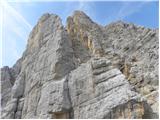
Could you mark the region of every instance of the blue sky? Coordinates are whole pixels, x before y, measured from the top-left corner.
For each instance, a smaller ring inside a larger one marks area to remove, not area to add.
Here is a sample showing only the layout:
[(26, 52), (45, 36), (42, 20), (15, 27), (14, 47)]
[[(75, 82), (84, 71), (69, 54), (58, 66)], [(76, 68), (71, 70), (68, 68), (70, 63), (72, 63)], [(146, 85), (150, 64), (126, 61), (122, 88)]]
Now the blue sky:
[(5, 66), (13, 66), (16, 61), (21, 57), (24, 50), (25, 50), (29, 34), (33, 27), (37, 22), (41, 15), (47, 12), (50, 13), (54, 13), (60, 16), (62, 20), (64, 25), (68, 16), (72, 14), (74, 10), (80, 10), (84, 11), (88, 15), (89, 15), (92, 20), (102, 25), (106, 25), (114, 21), (121, 20), (134, 23), (140, 25), (151, 28), (158, 28), (158, 1), (149, 1), (145, 2), (145, 0), (141, 1), (132, 2), (126, 1), (84, 1), (84, 0), (65, 2), (67, 1), (60, 2), (52, 0), (2, 0), (2, 3), (0, 4), (1, 12), (0, 27), (1, 25), (1, 42), (0, 40), (1, 47), (0, 51), (1, 61), (0, 67)]

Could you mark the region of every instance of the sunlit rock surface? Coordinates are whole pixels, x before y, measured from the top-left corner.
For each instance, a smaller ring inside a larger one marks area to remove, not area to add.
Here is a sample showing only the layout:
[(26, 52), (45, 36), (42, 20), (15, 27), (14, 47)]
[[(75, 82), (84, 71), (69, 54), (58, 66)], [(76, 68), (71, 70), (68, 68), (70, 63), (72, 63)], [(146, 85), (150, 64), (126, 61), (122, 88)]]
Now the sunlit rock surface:
[(12, 68), (4, 67), (1, 70), (1, 107), (2, 118), (82, 118), (101, 118), (99, 119), (108, 118), (127, 118), (131, 119), (136, 118), (158, 118), (158, 66), (158, 30), (154, 30), (131, 24), (120, 21), (104, 26), (99, 25), (91, 20), (86, 14), (81, 11), (75, 11), (71, 17), (70, 15), (67, 19), (66, 27), (63, 26), (60, 18), (54, 14), (44, 14), (40, 19), (29, 35), (27, 47), (22, 56)]

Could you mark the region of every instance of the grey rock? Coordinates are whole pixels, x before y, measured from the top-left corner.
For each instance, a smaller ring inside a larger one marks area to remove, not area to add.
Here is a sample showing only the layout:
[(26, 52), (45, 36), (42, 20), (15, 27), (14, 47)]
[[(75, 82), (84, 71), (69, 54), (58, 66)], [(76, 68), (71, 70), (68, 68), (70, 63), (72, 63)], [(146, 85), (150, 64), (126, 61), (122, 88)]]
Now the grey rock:
[(7, 102), (7, 103), (6, 107), (3, 109), (2, 114), (2, 118), (5, 118), (10, 119), (15, 117), (15, 113), (17, 109), (17, 107), (18, 99), (16, 98), (14, 98)]
[(14, 79), (12, 75), (11, 69), (9, 67), (5, 66), (6, 67), (1, 68), (0, 72), (1, 74), (1, 110), (3, 110), (3, 109), (6, 105), (9, 100), (10, 100), (11, 92), (12, 87), (14, 82)]
[[(135, 104), (142, 103), (141, 96), (132, 90), (124, 75), (117, 69), (113, 69), (114, 76), (106, 78), (106, 79), (107, 80), (96, 83), (93, 81), (98, 79), (97, 77), (102, 75), (93, 75), (92, 70), (93, 63), (97, 64), (97, 62), (93, 62), (93, 60), (91, 60), (86, 63), (82, 64), (78, 68), (71, 72), (69, 79), (69, 87), (72, 105), (74, 113), (74, 117), (83, 119), (86, 118), (100, 118), (98, 119), (107, 118), (114, 118), (114, 117), (109, 117), (107, 114), (109, 114), (114, 108), (119, 106), (121, 104), (127, 104), (127, 102), (131, 102), (132, 100), (136, 101), (133, 105)], [(138, 114), (142, 114), (136, 118), (141, 118), (143, 115), (143, 113), (134, 113), (136, 114), (132, 116), (136, 116)], [(105, 74), (109, 76), (108, 71), (105, 71), (107, 72), (101, 74)], [(134, 108), (133, 111), (129, 108), (126, 109), (130, 109), (132, 115), (134, 112)], [(103, 59), (105, 58), (98, 58), (100, 59), (95, 61), (101, 61), (101, 59), (105, 60)], [(129, 116), (125, 118), (131, 118), (133, 117)], [(136, 110), (141, 108), (135, 108), (135, 112)], [(126, 116), (122, 116), (123, 119)], [(114, 113), (112, 113), (113, 115), (114, 116)], [(115, 118), (118, 118), (119, 117), (115, 117)], [(108, 61), (107, 59), (106, 62)], [(103, 63), (102, 66), (103, 68)]]
[(63, 26), (61, 20), (57, 15), (46, 13), (39, 19), (36, 25), (30, 33), (26, 49), (21, 57), (12, 68), (7, 67), (1, 68), (1, 77), (2, 89), (1, 96), (2, 108), (2, 118), (45, 118), (87, 118), (106, 118), (110, 119), (117, 118), (158, 118), (158, 46), (158, 30), (155, 30), (120, 21), (104, 26), (99, 25), (90, 19), (86, 14), (81, 11), (75, 11), (71, 17), (70, 15), (67, 19), (66, 27)]

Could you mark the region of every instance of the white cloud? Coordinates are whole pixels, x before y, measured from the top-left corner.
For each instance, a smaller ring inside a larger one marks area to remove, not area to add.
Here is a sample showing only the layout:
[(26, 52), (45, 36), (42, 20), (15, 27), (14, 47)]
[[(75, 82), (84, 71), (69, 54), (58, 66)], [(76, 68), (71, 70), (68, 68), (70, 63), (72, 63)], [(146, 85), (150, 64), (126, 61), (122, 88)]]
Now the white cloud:
[[(61, 14), (63, 19), (65, 19), (70, 15), (72, 15), (75, 10), (80, 10), (85, 12), (89, 17), (94, 18), (95, 18), (95, 12), (93, 8), (95, 4), (93, 3), (95, 2), (89, 2), (85, 0), (77, 0), (79, 1), (71, 2), (67, 2), (65, 3), (65, 7), (63, 13)], [(66, 24), (64, 20), (63, 22), (64, 26)]]
[(79, 2), (78, 0), (78, 8), (76, 9), (83, 10), (86, 6), (86, 2), (84, 0), (80, 0)]
[(94, 4), (93, 2), (89, 2), (85, 0), (77, 0), (79, 1), (71, 2), (66, 2), (65, 8), (66, 6), (65, 11), (66, 13), (71, 12), (73, 12), (75, 10), (81, 10), (86, 12), (90, 14), (95, 12), (93, 10), (92, 8)]
[[(3, 42), (2, 46), (3, 45), (5, 46), (1, 47), (1, 57), (7, 56), (13, 57), (13, 59), (18, 59), (21, 55), (22, 53), (23, 52), (18, 50), (21, 49), (23, 47), (25, 48), (25, 46), (20, 46), (23, 45), (25, 45), (27, 41), (27, 37), (32, 28), (32, 26), (20, 13), (7, 2), (6, 1), (2, 1), (4, 2), (1, 2), (1, 6), (3, 9), (3, 24), (1, 20), (1, 23), (4, 25), (0, 28), (3, 29), (3, 40), (0, 42)], [(3, 63), (8, 65), (12, 65), (14, 63), (9, 63), (9, 60), (4, 60), (4, 57), (3, 59)], [(7, 42), (7, 46), (6, 44)], [(2, 55), (3, 52), (3, 56)], [(5, 52), (5, 56), (4, 54)], [(10, 57), (6, 57), (8, 58)]]
[(92, 2), (83, 0), (79, 0), (79, 3), (77, 9), (80, 10), (84, 11), (84, 12), (88, 14), (86, 15), (89, 15), (91, 17), (93, 18), (91, 19), (95, 18), (96, 14), (95, 16), (96, 11), (94, 9), (95, 4), (92, 0)]
[(150, 2), (148, 1), (144, 1), (146, 2), (139, 1), (139, 4), (136, 3), (136, 6), (135, 3), (136, 2), (130, 1), (132, 2), (126, 1), (124, 2), (122, 2), (122, 6), (120, 7), (119, 11), (118, 11), (115, 13), (114, 13), (106, 18), (106, 22), (104, 23), (109, 23), (113, 21), (120, 20), (122, 20), (129, 16), (134, 14), (135, 13), (139, 12), (144, 5)]
[(144, 5), (148, 2), (141, 2), (138, 4), (136, 5), (138, 6), (133, 6), (134, 2), (128, 2), (126, 3), (127, 2), (123, 3), (123, 5), (119, 11), (117, 15), (117, 18), (120, 19), (124, 19), (124, 18), (137, 12), (140, 11), (140, 10), (143, 6)]
[(91, 2), (96, 1), (113, 1), (111, 2), (116, 1), (116, 2), (119, 1), (124, 1), (128, 2), (132, 1), (136, 2), (134, 1), (159, 1), (157, 0), (5, 0), (8, 2), (22, 2), (20, 3), (24, 2), (22, 3), (27, 2), (27, 3), (30, 2), (56, 2), (54, 1), (59, 2), (61, 2), (68, 1), (66, 2), (71, 1), (93, 1)]
[[(0, 3), (0, 67), (2, 67), (2, 38), (3, 36), (2, 35), (3, 32), (2, 32), (2, 26), (3, 26), (2, 19), (3, 19), (2, 13), (3, 14), (2, 8)], [(0, 2), (1, 3), (1, 2)]]
[[(8, 4), (10, 3), (5, 2), (1, 3), (3, 4), (5, 10), (7, 10), (10, 15), (16, 17), (14, 18), (17, 22), (18, 21), (24, 24), (30, 29), (32, 29), (32, 27), (21, 14), (16, 11), (11, 5)], [(5, 13), (4, 12), (4, 14), (5, 14)], [(9, 19), (8, 18), (8, 20), (9, 20)]]

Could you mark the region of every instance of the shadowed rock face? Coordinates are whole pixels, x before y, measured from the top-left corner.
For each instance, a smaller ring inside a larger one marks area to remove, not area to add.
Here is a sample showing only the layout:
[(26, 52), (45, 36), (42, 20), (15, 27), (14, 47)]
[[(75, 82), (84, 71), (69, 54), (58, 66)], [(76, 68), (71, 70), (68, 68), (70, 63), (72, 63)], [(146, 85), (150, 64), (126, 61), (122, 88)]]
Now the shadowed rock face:
[(154, 30), (119, 21), (108, 25), (104, 27), (97, 24), (90, 19), (86, 14), (81, 11), (75, 11), (72, 16), (68, 16), (66, 27), (63, 26), (61, 20), (57, 15), (51, 14), (44, 14), (39, 20), (37, 24), (33, 29), (29, 36), (27, 47), (22, 56), (12, 68), (6, 67), (1, 69), (2, 96), (1, 100), (2, 104), (2, 118), (101, 118), (112, 118), (158, 118), (158, 30)]
[(3, 107), (5, 107), (7, 102), (10, 98), (10, 94), (12, 86), (13, 86), (13, 81), (12, 83), (13, 79), (13, 76), (12, 78), (11, 72), (9, 67), (6, 66), (2, 68), (1, 71), (1, 106), (3, 111)]

